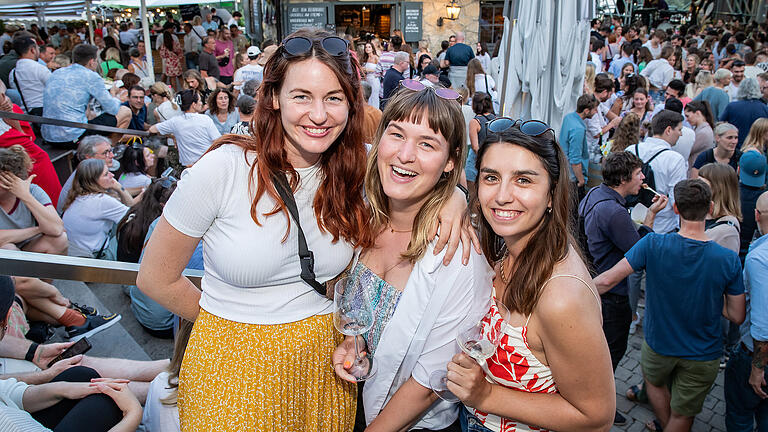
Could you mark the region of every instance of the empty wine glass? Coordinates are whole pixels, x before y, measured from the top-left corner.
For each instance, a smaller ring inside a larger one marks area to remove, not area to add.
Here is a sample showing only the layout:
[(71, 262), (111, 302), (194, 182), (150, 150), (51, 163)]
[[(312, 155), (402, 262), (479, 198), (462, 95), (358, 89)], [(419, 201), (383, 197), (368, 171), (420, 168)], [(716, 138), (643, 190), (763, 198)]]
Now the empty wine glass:
[(361, 355), (358, 343), (358, 337), (370, 330), (373, 324), (373, 311), (368, 293), (367, 278), (360, 279), (349, 277), (344, 277), (335, 284), (334, 301), (334, 324), (338, 331), (345, 335), (354, 337), (355, 345), (355, 359), (350, 368), (345, 368), (349, 374), (353, 376), (357, 382), (364, 381), (374, 375), (373, 364), (373, 357), (369, 354)]
[[(468, 316), (461, 322), (456, 338), (459, 348), (481, 365), (496, 352), (500, 343), (502, 331), (493, 331), (490, 325), (484, 321), (491, 312), (490, 310), (485, 314), (479, 317), (477, 314)], [(452, 403), (460, 401), (447, 387), (447, 370), (441, 370), (432, 372), (429, 379), (429, 384), (434, 393), (441, 399)], [(503, 321), (508, 321), (510, 311), (502, 304), (496, 301), (496, 307)], [(494, 318), (490, 317), (491, 326)]]

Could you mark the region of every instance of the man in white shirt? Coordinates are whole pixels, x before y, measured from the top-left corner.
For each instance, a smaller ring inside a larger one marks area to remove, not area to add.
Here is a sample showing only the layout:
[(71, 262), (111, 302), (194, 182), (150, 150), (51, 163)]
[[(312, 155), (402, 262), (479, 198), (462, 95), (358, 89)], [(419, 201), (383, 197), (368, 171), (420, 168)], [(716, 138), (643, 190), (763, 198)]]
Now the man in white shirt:
[(602, 40), (598, 39), (594, 39), (591, 44), (590, 58), (590, 62), (594, 64), (596, 73), (602, 72), (604, 68), (604, 64), (602, 60), (605, 49), (606, 51), (605, 44)]
[(50, 70), (38, 62), (39, 51), (35, 39), (31, 37), (16, 37), (13, 41), (13, 48), (20, 57), (16, 64), (16, 67), (10, 72), (9, 79), (10, 88), (18, 90), (22, 99), (24, 109), (28, 114), (37, 115), (42, 115), (43, 109), (43, 92), (46, 83), (51, 74)]
[[(695, 131), (688, 125), (684, 119), (682, 130), (681, 128), (681, 136), (672, 148), (675, 151), (682, 155), (686, 163), (686, 168), (689, 169), (688, 162), (695, 140)], [(682, 102), (677, 97), (669, 96), (665, 102), (665, 109), (676, 112), (684, 116)], [(680, 80), (672, 80), (674, 82)], [(670, 87), (673, 85), (670, 82)]]
[(602, 155), (600, 147), (608, 138), (606, 134), (620, 123), (621, 119), (618, 115), (609, 122), (607, 118), (608, 113), (615, 100), (614, 83), (606, 73), (599, 73), (595, 78), (595, 89), (594, 94), (600, 104), (598, 105), (597, 114), (584, 119), (587, 129), (586, 137), (589, 154), (590, 163), (599, 164), (602, 159)]
[(254, 79), (258, 80), (260, 83), (263, 79), (263, 67), (259, 65), (257, 61), (261, 51), (257, 46), (250, 46), (246, 51), (249, 61), (242, 67), (236, 71), (235, 71), (233, 80), (234, 88), (239, 92), (242, 88), (242, 84), (247, 81)]
[(729, 96), (730, 101), (732, 102), (736, 100), (739, 86), (745, 76), (745, 68), (746, 64), (742, 60), (737, 60), (733, 62), (731, 69), (732, 75), (731, 82), (725, 89)]
[[(664, 110), (655, 116), (652, 121), (651, 130), (652, 136), (639, 144), (637, 149), (640, 157), (644, 162), (649, 161), (654, 174), (655, 190), (660, 193), (669, 197), (671, 203), (657, 214), (654, 224), (654, 231), (662, 234), (671, 232), (678, 228), (679, 220), (673, 209), (674, 198), (673, 193), (674, 187), (678, 182), (687, 179), (686, 162), (680, 154), (671, 150), (682, 135), (682, 125), (683, 119), (682, 115), (669, 110)], [(635, 152), (635, 148), (630, 146), (629, 151)]]
[(661, 51), (660, 58), (649, 62), (640, 74), (648, 79), (651, 87), (649, 92), (654, 101), (658, 103), (663, 100), (663, 94), (667, 86), (674, 76), (674, 69), (672, 65), (675, 60), (674, 48), (670, 46), (665, 46)]
[(56, 55), (56, 51), (52, 44), (46, 44), (40, 48), (38, 59), (38, 63), (48, 68), (48, 64), (53, 60)]
[(647, 48), (648, 48), (652, 55), (653, 55), (654, 59), (658, 59), (660, 57), (662, 50), (662, 42), (666, 37), (666, 33), (662, 30), (656, 30), (652, 35), (650, 40), (642, 45)]
[(232, 17), (228, 20), (227, 25), (227, 27), (231, 27), (229, 26), (234, 25), (240, 26), (240, 22), (238, 21), (242, 18), (242, 14), (238, 11), (236, 11), (232, 13)]

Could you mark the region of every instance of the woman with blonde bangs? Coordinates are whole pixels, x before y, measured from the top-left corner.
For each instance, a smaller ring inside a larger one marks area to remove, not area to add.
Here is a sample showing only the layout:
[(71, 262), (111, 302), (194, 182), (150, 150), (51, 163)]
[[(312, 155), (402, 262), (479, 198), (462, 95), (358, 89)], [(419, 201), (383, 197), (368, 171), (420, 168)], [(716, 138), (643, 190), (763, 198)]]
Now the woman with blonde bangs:
[[(488, 124), (489, 136), (481, 145), (477, 160), (478, 173), (476, 198), (471, 201), (468, 211), (479, 214), (478, 227), (484, 254), (496, 270), (492, 286), (495, 301), (483, 321), (490, 336), (499, 335), (502, 343), (482, 367), (465, 353), (457, 354), (448, 366), (448, 389), (462, 401), (464, 407), (460, 416), (463, 430), (469, 425), (477, 432), (561, 430), (582, 431), (608, 431), (613, 423), (615, 411), (615, 390), (609, 351), (602, 329), (601, 300), (569, 232), (570, 204), (567, 161), (549, 126), (539, 121), (520, 122), (502, 116)], [(507, 320), (499, 311), (496, 302), (502, 303), (511, 314)]]
[(727, 164), (719, 163), (710, 163), (703, 166), (699, 171), (698, 176), (709, 185), (712, 192), (713, 207), (706, 219), (706, 235), (720, 245), (738, 253), (740, 245), (740, 221), (742, 217), (739, 193), (738, 177), (735, 170)]
[[(347, 42), (322, 30), (299, 30), (285, 39), (266, 63), (250, 137), (230, 134), (216, 140), (206, 154), (183, 174), (146, 248), (137, 282), (139, 289), (167, 309), (195, 323), (179, 374), (178, 401), (181, 431), (278, 430), (350, 431), (354, 422), (356, 393), (353, 385), (338, 378), (331, 367), (331, 355), (343, 338), (333, 327), (333, 302), (326, 296), (325, 283), (337, 277), (350, 263), (355, 247), (370, 247), (374, 241), (369, 225), (369, 212), (363, 200), (366, 150), (362, 142), (363, 104), (356, 61), (350, 57)], [(442, 217), (443, 240), (457, 246), (460, 222), (454, 216), (464, 210), (460, 191), (442, 211), (452, 217)], [(201, 292), (181, 273), (200, 239), (204, 246), (205, 271)], [(303, 236), (314, 258), (299, 260), (298, 236)], [(289, 213), (289, 205), (295, 201), (295, 217)]]
[[(458, 430), (458, 405), (438, 400), (429, 385), (430, 373), (442, 370), (458, 349), (455, 340), (461, 322), (469, 315), (481, 316), (489, 306), (491, 269), (478, 253), (473, 253), (467, 267), (456, 257), (445, 267), (432, 239), (432, 222), (451, 197), (460, 178), (467, 147), (464, 129), (454, 127), (464, 119), (458, 101), (440, 98), (432, 88), (421, 85), (421, 90), (403, 89), (387, 104), (367, 163), (366, 194), (371, 212), (371, 229), (375, 236), (373, 245), (362, 249), (351, 265), (351, 277), (363, 280), (373, 280), (368, 289), (374, 311), (373, 329), (363, 335), (367, 352), (374, 357), (377, 373), (366, 381), (361, 394), (368, 431), (421, 430)], [(333, 358), (335, 372), (344, 379), (354, 382), (355, 378), (345, 365), (351, 366), (355, 350), (354, 338), (350, 336), (337, 348)]]

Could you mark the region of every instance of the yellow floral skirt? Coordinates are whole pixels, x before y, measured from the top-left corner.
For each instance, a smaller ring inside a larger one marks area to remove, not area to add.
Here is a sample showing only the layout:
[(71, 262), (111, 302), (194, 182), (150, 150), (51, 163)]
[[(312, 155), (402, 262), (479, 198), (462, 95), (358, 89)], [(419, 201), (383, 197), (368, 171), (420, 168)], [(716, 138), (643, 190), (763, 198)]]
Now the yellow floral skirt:
[(353, 430), (357, 392), (354, 384), (339, 379), (332, 370), (331, 356), (336, 346), (344, 339), (334, 328), (332, 314), (315, 316), (293, 323), (274, 325), (247, 324), (226, 320), (201, 310), (193, 328), (180, 371), (178, 405), (182, 431), (316, 431), (347, 432)]

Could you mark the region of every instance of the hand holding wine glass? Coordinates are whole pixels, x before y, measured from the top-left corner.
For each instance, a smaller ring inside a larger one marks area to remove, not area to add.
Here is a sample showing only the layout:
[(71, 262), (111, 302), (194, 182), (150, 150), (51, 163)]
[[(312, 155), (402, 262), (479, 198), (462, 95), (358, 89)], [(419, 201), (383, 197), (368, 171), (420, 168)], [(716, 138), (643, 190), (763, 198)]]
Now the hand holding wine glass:
[[(351, 378), (355, 381), (363, 381), (371, 377), (375, 372), (373, 366), (373, 358), (369, 354), (360, 351), (359, 342), (359, 337), (369, 331), (373, 325), (373, 310), (368, 294), (367, 279), (361, 279), (346, 277), (341, 279), (335, 284), (334, 299), (334, 326), (343, 334), (349, 337), (337, 349), (333, 356), (334, 370), (341, 366), (346, 374), (337, 373), (341, 377), (348, 380)], [(354, 355), (349, 359), (350, 345), (354, 346)], [(341, 365), (337, 364), (341, 361)]]

